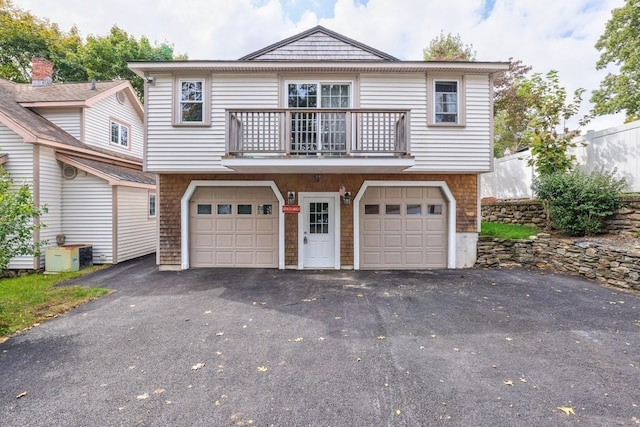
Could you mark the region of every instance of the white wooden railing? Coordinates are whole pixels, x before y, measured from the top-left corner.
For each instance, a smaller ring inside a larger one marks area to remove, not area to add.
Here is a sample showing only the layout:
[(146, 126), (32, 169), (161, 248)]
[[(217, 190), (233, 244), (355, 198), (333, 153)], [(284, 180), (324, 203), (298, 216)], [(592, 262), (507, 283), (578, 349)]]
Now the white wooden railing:
[(251, 155), (270, 154), (293, 155), (329, 155), (342, 156), (364, 154), (375, 154), (400, 156), (409, 153), (409, 127), (410, 123), (408, 110), (346, 109), (236, 109), (227, 111), (227, 152), (231, 155)]

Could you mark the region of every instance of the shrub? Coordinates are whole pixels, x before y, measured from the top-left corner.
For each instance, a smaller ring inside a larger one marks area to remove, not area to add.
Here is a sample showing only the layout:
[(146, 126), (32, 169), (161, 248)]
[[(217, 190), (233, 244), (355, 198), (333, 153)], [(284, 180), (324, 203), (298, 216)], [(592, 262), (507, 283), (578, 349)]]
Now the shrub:
[(574, 236), (592, 235), (601, 232), (603, 221), (623, 205), (619, 198), (620, 193), (626, 186), (625, 180), (614, 177), (615, 170), (609, 173), (603, 172), (593, 172), (589, 175), (579, 171), (543, 175), (535, 179), (532, 187), (537, 197), (542, 199), (553, 227)]

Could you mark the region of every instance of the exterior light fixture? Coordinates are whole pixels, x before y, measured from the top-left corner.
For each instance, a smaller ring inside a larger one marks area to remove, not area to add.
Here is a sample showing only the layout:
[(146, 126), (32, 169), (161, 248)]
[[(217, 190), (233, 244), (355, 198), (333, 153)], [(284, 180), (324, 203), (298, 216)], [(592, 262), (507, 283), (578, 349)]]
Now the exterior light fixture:
[(345, 192), (344, 196), (343, 197), (343, 204), (346, 205), (350, 205), (351, 200), (351, 196), (350, 192)]
[(295, 192), (291, 191), (290, 190), (287, 194), (287, 201), (289, 205), (294, 205), (296, 200)]

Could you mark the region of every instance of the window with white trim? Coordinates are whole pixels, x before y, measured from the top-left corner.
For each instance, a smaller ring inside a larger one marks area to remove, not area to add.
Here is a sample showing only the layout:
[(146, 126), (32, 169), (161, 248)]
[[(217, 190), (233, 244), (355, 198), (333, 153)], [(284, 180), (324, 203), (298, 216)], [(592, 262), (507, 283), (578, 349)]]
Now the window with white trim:
[(462, 77), (429, 77), (428, 82), (429, 117), (428, 124), (431, 126), (461, 126), (465, 124), (464, 105), (465, 101), (463, 80)]
[(119, 122), (111, 119), (110, 124), (110, 141), (112, 144), (117, 145), (128, 148), (129, 146), (130, 127)]
[(157, 201), (156, 194), (154, 193), (149, 193), (149, 217), (155, 217), (156, 215)]
[(208, 126), (210, 123), (210, 80), (204, 77), (183, 77), (174, 79), (174, 100), (173, 125), (182, 126)]

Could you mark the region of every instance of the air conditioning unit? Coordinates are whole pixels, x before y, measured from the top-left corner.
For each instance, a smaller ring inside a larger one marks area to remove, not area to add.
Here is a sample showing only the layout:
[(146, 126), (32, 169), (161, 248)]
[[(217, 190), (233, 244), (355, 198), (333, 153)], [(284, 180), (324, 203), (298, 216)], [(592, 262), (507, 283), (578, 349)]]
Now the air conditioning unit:
[(65, 164), (64, 164), (62, 168), (62, 177), (65, 179), (70, 180), (74, 179), (77, 175), (77, 168), (73, 166)]

